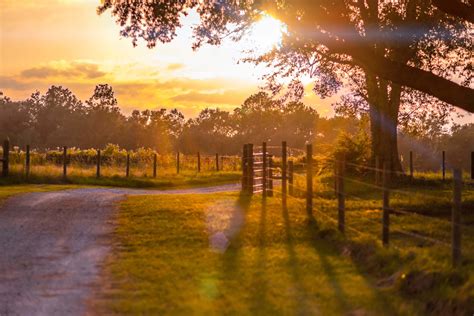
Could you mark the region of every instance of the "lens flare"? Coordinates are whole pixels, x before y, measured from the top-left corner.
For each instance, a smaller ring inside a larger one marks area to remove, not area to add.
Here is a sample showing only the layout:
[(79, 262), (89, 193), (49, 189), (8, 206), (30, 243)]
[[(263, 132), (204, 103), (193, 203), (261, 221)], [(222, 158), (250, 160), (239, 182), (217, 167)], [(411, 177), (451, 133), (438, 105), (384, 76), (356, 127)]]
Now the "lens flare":
[(254, 24), (250, 32), (250, 37), (253, 45), (253, 49), (260, 53), (264, 53), (269, 51), (276, 46), (280, 45), (282, 40), (283, 35), (285, 31), (285, 25), (278, 20), (268, 15), (263, 15), (261, 19)]

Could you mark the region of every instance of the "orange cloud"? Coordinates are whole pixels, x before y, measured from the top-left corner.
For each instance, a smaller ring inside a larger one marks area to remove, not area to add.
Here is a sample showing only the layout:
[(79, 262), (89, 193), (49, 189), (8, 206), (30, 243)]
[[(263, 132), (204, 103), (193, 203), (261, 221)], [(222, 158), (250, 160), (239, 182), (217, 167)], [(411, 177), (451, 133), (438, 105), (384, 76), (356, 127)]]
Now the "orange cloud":
[(94, 79), (105, 76), (107, 74), (100, 70), (98, 64), (86, 63), (80, 63), (74, 62), (63, 66), (52, 65), (30, 68), (22, 71), (21, 76), (25, 78), (36, 78), (63, 77), (69, 78), (74, 77), (85, 78), (90, 79)]
[(194, 103), (222, 104), (227, 104), (225, 105), (233, 104), (238, 105), (242, 103), (249, 95), (249, 91), (235, 90), (226, 90), (222, 92), (212, 93), (205, 93), (197, 91), (188, 92), (188, 93), (176, 95), (170, 99), (177, 102)]

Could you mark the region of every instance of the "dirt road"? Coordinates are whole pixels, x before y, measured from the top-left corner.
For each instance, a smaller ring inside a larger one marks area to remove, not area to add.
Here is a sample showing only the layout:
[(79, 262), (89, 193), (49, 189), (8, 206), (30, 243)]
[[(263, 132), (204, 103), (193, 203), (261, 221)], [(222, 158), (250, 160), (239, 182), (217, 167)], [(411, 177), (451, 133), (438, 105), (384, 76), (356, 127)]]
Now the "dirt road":
[(86, 314), (85, 303), (93, 291), (94, 282), (97, 282), (101, 264), (110, 249), (111, 235), (113, 228), (111, 220), (118, 201), (127, 195), (152, 194), (210, 193), (239, 190), (239, 186), (231, 184), (216, 187), (161, 191), (124, 189), (105, 189), (100, 188), (69, 190), (56, 192), (32, 193), (13, 197), (6, 201), (0, 209), (0, 315), (82, 315)]

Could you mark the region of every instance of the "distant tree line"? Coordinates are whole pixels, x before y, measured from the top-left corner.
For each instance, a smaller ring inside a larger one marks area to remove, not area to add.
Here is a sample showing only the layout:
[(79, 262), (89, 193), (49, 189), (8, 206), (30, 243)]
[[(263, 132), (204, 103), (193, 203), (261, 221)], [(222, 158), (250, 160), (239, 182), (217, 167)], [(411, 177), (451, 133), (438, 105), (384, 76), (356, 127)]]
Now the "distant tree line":
[[(53, 149), (62, 146), (82, 148), (104, 148), (109, 144), (114, 144), (126, 149), (150, 148), (161, 153), (179, 151), (185, 153), (207, 153), (240, 154), (242, 144), (251, 142), (257, 145), (266, 140), (269, 145), (278, 145), (285, 139), (291, 147), (302, 148), (306, 142), (314, 143), (315, 153), (326, 155), (342, 150), (359, 163), (367, 163), (370, 158), (370, 125), (368, 116), (337, 116), (330, 118), (320, 117), (316, 110), (299, 102), (286, 102), (272, 99), (266, 92), (259, 92), (247, 98), (242, 105), (229, 112), (218, 109), (205, 108), (196, 117), (187, 119), (178, 109), (136, 110), (129, 115), (121, 113), (111, 85), (97, 85), (91, 97), (85, 101), (79, 100), (69, 89), (59, 86), (51, 86), (43, 96), (37, 91), (24, 101), (14, 101), (0, 93), (0, 138), (8, 137), (13, 145), (23, 148), (28, 144), (39, 150)], [(439, 160), (436, 153), (445, 150), (467, 164), (469, 151), (474, 149), (474, 124), (459, 126), (440, 126), (437, 120), (426, 120), (416, 129), (400, 129), (400, 153), (406, 157), (411, 149), (419, 159), (434, 168)]]
[(13, 145), (23, 147), (28, 144), (40, 150), (66, 146), (84, 148), (104, 148), (108, 143), (116, 144), (125, 149), (151, 148), (160, 152), (167, 152), (179, 150), (185, 153), (199, 151), (212, 153), (217, 152), (230, 154), (239, 152), (244, 142), (259, 142), (266, 140), (270, 143), (278, 143), (284, 138), (295, 146), (303, 146), (305, 141), (313, 141), (316, 121), (320, 118), (315, 110), (299, 102), (287, 103), (272, 100), (266, 93), (261, 92), (251, 96), (239, 107), (231, 112), (207, 108), (201, 111), (197, 117), (188, 119), (177, 109), (135, 110), (129, 115), (125, 115), (121, 112), (111, 86), (105, 84), (96, 86), (92, 96), (84, 102), (78, 99), (69, 89), (59, 86), (51, 86), (44, 95), (36, 91), (26, 100), (14, 101), (1, 93), (0, 98), (0, 137), (8, 137)]

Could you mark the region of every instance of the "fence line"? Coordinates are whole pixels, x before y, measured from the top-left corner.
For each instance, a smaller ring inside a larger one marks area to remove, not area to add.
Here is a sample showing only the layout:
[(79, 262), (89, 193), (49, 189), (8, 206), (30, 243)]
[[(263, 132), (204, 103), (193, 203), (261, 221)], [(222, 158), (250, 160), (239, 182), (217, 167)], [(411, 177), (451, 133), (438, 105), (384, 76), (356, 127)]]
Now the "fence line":
[[(200, 173), (202, 169), (202, 160), (207, 166), (206, 170), (218, 172), (228, 170), (236, 171), (240, 169), (239, 156), (220, 155), (218, 152), (213, 156), (202, 156), (199, 151), (196, 156), (192, 155), (183, 155), (177, 151), (175, 158), (176, 159), (170, 159), (169, 155), (158, 155), (156, 151), (149, 151), (144, 153), (127, 151), (115, 152), (112, 154), (108, 154), (103, 150), (99, 149), (95, 150), (90, 149), (81, 151), (70, 150), (66, 145), (59, 150), (42, 153), (32, 152), (28, 144), (25, 151), (11, 151), (11, 146), (9, 140), (4, 140), (2, 147), (2, 153), (0, 159), (2, 166), (1, 176), (6, 177), (10, 176), (11, 166), (20, 164), (23, 165), (23, 175), (28, 181), (35, 172), (35, 167), (49, 165), (50, 163), (61, 166), (62, 172), (57, 174), (62, 176), (63, 180), (67, 181), (70, 172), (69, 167), (74, 164), (82, 167), (91, 166), (95, 167), (95, 177), (100, 178), (104, 176), (103, 169), (106, 165), (117, 168), (123, 167), (123, 176), (128, 177), (132, 176), (132, 167), (135, 171), (139, 167), (145, 174), (149, 173), (153, 178), (157, 177), (159, 168), (169, 168), (173, 160), (175, 160), (176, 174), (183, 170), (195, 170)], [(212, 159), (215, 164), (213, 168), (209, 163)]]
[[(336, 224), (338, 229), (344, 234), (346, 230), (352, 231), (366, 235), (373, 235), (362, 232), (351, 225), (346, 225), (346, 198), (350, 197), (361, 203), (364, 199), (359, 196), (345, 191), (344, 185), (346, 181), (371, 188), (381, 192), (380, 219), (375, 219), (368, 217), (360, 217), (356, 220), (381, 225), (381, 236), (380, 240), (383, 245), (394, 247), (389, 238), (394, 233), (440, 245), (452, 249), (452, 263), (455, 267), (460, 264), (461, 256), (461, 229), (470, 227), (461, 223), (461, 198), (462, 176), (461, 171), (454, 169), (453, 174), (454, 185), (453, 189), (452, 218), (451, 222), (420, 214), (397, 209), (391, 205), (391, 194), (395, 193), (411, 197), (414, 193), (392, 187), (392, 175), (405, 174), (398, 172), (392, 172), (389, 163), (376, 159), (376, 167), (367, 166), (346, 162), (343, 156), (328, 160), (334, 163), (335, 168), (334, 179), (337, 202), (337, 219), (313, 207), (313, 199), (316, 195), (313, 191), (313, 167), (318, 165), (313, 162), (312, 146), (308, 145), (305, 152), (300, 150), (295, 152), (305, 153), (304, 162), (295, 163), (293, 159), (288, 159), (288, 153), (291, 147), (287, 146), (286, 142), (282, 142), (282, 146), (266, 146), (266, 144), (257, 147), (257, 152), (246, 152), (246, 164), (243, 182), (248, 181), (251, 185), (247, 188), (242, 189), (249, 194), (262, 193), (263, 198), (276, 194), (281, 198), (283, 207), (287, 206), (287, 197), (305, 208), (309, 216), (314, 212)], [(400, 214), (418, 217), (424, 220), (432, 220), (438, 224), (451, 224), (451, 230), (452, 234), (451, 243), (430, 236), (407, 230), (406, 226), (396, 223), (393, 228), (390, 219), (392, 214)], [(375, 171), (375, 184), (345, 176), (346, 165)], [(272, 162), (272, 158), (267, 152), (268, 148), (281, 149), (281, 166), (275, 166)], [(281, 180), (281, 190), (270, 187), (267, 183), (276, 179)], [(300, 188), (294, 180), (306, 178), (306, 189)], [(434, 198), (439, 197), (431, 194), (416, 192), (416, 196)], [(413, 178), (413, 156), (411, 153), (410, 164), (410, 178)], [(443, 179), (445, 179), (445, 154), (443, 154)], [(302, 173), (296, 173), (297, 168)]]

